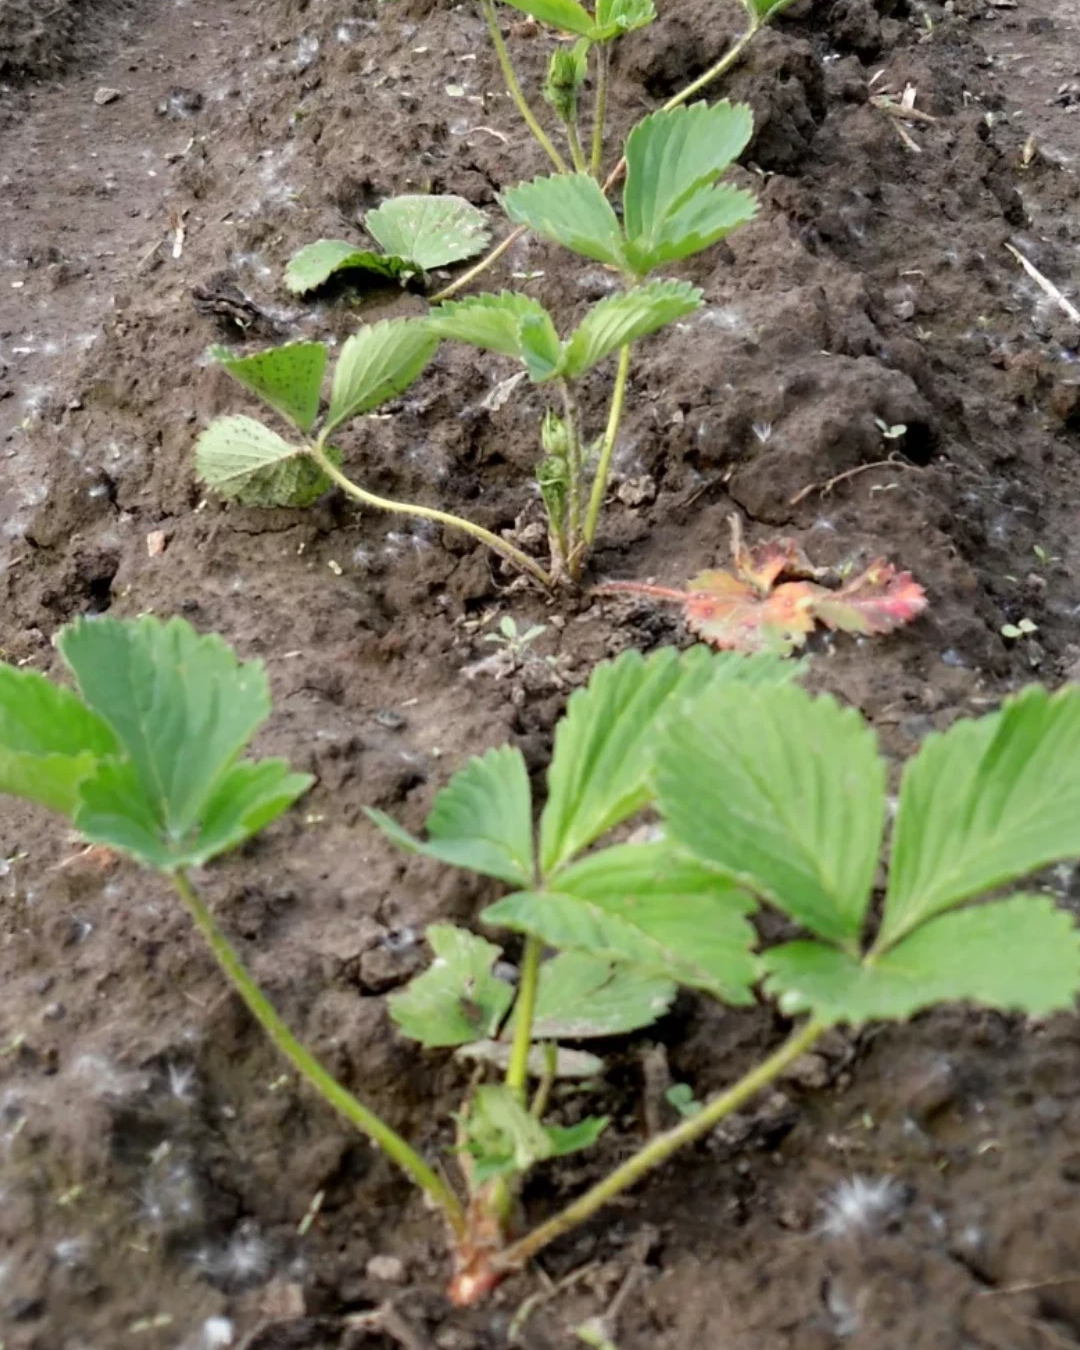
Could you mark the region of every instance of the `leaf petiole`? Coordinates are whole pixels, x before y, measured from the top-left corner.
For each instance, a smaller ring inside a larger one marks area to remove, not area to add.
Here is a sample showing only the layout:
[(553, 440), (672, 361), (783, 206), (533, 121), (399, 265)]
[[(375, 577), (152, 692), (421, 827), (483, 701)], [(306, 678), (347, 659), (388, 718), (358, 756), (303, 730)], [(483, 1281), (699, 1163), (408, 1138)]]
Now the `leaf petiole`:
[(593, 482), (583, 533), (585, 547), (591, 546), (596, 533), (599, 517), (606, 491), (616, 440), (624, 406), (630, 367), (631, 349), (628, 344), (620, 349), (615, 383), (607, 425)]
[(414, 516), (462, 530), (513, 563), (531, 576), (547, 589), (552, 589), (552, 578), (536, 561), (503, 539), (473, 522), (447, 512), (417, 504), (400, 502), (373, 494), (360, 487), (339, 470), (326, 453), (321, 443), (306, 446), (306, 452), (328, 478), (354, 499), (379, 509), (398, 514)]
[(528, 1080), (528, 1063), (531, 1046), (543, 944), (539, 938), (531, 935), (526, 938), (521, 965), (519, 993), (516, 1001), (514, 1034), (510, 1058), (506, 1075), (506, 1085), (513, 1090), (524, 1104)]
[[(494, 0), (481, 0), (481, 7), (508, 90), (527, 126), (560, 175), (568, 172), (567, 165), (540, 124), (526, 98), (520, 84), (511, 57), (500, 28)], [(491, 259), (491, 255), (484, 260), (486, 265)]]
[(172, 874), (173, 884), (220, 966), (247, 1007), (279, 1051), (286, 1057), (301, 1076), (334, 1108), (381, 1149), (420, 1186), (443, 1213), (455, 1235), (461, 1239), (466, 1233), (465, 1213), (458, 1198), (438, 1175), (401, 1136), (345, 1089), (294, 1036), (250, 975), (184, 871), (178, 870)]
[(610, 48), (607, 42), (596, 43), (596, 84), (593, 119), (590, 169), (593, 176), (599, 180), (602, 169), (604, 132), (606, 116), (608, 77), (610, 59)]

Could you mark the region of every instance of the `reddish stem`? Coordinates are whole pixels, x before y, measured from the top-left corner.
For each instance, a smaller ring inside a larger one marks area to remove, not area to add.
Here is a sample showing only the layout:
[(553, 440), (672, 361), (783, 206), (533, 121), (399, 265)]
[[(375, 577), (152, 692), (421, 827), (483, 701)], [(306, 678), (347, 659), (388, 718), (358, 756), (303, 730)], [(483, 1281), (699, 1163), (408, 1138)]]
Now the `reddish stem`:
[(639, 594), (671, 601), (675, 603), (685, 604), (688, 592), (672, 588), (628, 581), (608, 581), (600, 584), (592, 588), (592, 594), (599, 595), (616, 593), (621, 594)]

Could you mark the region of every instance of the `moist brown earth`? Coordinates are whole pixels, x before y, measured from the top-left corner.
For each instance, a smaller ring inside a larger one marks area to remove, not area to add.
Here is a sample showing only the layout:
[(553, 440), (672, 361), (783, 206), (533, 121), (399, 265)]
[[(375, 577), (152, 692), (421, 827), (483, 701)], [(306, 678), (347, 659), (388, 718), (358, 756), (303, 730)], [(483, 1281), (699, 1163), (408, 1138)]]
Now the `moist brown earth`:
[[(40, 5), (0, 2), (0, 655), (54, 672), (53, 634), (78, 613), (179, 613), (269, 664), (276, 710), (259, 746), (319, 776), (301, 807), (202, 882), (255, 975), (331, 1069), (429, 1152), (447, 1144), (463, 1071), (395, 1033), (384, 999), (423, 963), (422, 928), (435, 918), (472, 923), (491, 886), (391, 851), (361, 815), (372, 804), (419, 828), (433, 793), (469, 754), (510, 739), (541, 772), (566, 694), (607, 654), (687, 639), (673, 614), (639, 602), (544, 597), (511, 581), (469, 542), (328, 502), (308, 513), (229, 509), (204, 500), (191, 471), (198, 428), (245, 399), (201, 357), (209, 342), (242, 337), (212, 298), (240, 293), (258, 310), (256, 334), (345, 336), (362, 320), (422, 311), (422, 298), (381, 289), (300, 304), (279, 282), (290, 252), (320, 235), (359, 237), (360, 213), (395, 191), (459, 192), (499, 220), (496, 191), (545, 166), (513, 116), (473, 7), (360, 0), (132, 3), (88, 27), (75, 4), (60, 8), (52, 37), (33, 36)], [(612, 1332), (620, 1350), (722, 1346), (727, 1350), (1042, 1350), (1080, 1344), (1080, 1035), (1074, 1016), (1034, 1022), (959, 1009), (832, 1040), (766, 1099), (558, 1246), (474, 1311), (448, 1307), (443, 1233), (391, 1167), (285, 1072), (159, 880), (90, 854), (39, 812), (5, 803), (0, 813), (0, 1188), (0, 1338), (7, 1350), (502, 1347), (525, 1298), (543, 1295), (517, 1335), (526, 1347), (563, 1347), (635, 1275)], [(1077, 676), (1080, 331), (1019, 269), (1008, 242), (1070, 294), (1077, 284), (1080, 30), (1071, 0), (910, 5), (901, 0), (807, 0), (760, 40), (723, 92), (752, 102), (759, 130), (735, 178), (760, 191), (756, 223), (685, 266), (707, 306), (640, 351), (594, 576), (678, 583), (723, 559), (732, 511), (755, 539), (783, 528), (821, 564), (884, 555), (913, 572), (931, 597), (927, 615), (893, 638), (819, 642), (809, 680), (863, 709), (897, 760), (958, 716), (980, 713), (1026, 681)], [(494, 413), (482, 401), (508, 369), (470, 350), (447, 347), (386, 419), (359, 425), (342, 444), (353, 473), (373, 488), (459, 510), (495, 530), (538, 519), (530, 484), (543, 396), (525, 389)], [(784, 1033), (778, 1018), (686, 998), (650, 1033), (613, 1045), (595, 1106), (614, 1117), (598, 1155), (538, 1172), (523, 1200), (532, 1219), (578, 1191), (641, 1139), (647, 1061), (704, 1096), (739, 1074)], [(684, 0), (618, 53), (613, 101), (619, 133), (717, 57), (741, 26), (736, 3)], [(567, 324), (611, 284), (605, 272), (525, 239), (485, 284), (525, 287)], [(502, 614), (547, 626), (537, 653), (495, 679), (480, 636)], [(900, 122), (870, 100), (910, 86), (925, 120)], [(515, 35), (513, 52), (535, 88), (549, 43)], [(590, 376), (583, 407), (599, 423), (611, 373)], [(1042, 882), (1076, 906), (1072, 869)], [(393, 1299), (379, 1331), (348, 1321)], [(1000, 632), (1025, 617), (1038, 631), (1015, 643)]]

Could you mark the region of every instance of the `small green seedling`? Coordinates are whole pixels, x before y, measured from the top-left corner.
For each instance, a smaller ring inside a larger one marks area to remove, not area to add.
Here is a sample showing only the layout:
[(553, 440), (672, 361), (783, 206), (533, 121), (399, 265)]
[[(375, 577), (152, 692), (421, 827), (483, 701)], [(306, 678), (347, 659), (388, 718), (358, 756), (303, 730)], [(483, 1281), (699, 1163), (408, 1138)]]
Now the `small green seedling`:
[(876, 417), (875, 422), (884, 439), (892, 441), (901, 440), (907, 433), (908, 427), (904, 424), (889, 425), (885, 420)]
[[(645, 658), (632, 651), (597, 668), (588, 686), (572, 695), (557, 734), (537, 829), (525, 758), (508, 745), (471, 760), (436, 797), (421, 841), (379, 811), (368, 815), (394, 842), (415, 853), (495, 879), (509, 890), (478, 916), (486, 927), (523, 937), (516, 981), (504, 979), (501, 946), (446, 923), (427, 930), (435, 962), (388, 1002), (398, 1028), (427, 1048), (450, 1048), (479, 1064), (474, 1088), (456, 1116), (456, 1161), (465, 1193), (332, 1077), (290, 1031), (250, 976), (191, 882), (189, 871), (242, 844), (275, 820), (313, 784), (280, 761), (242, 758), (271, 705), (261, 664), (240, 662), (219, 637), (200, 637), (182, 620), (106, 618), (78, 620), (59, 634), (58, 647), (76, 682), (73, 692), (31, 671), (0, 665), (0, 788), (66, 815), (85, 838), (169, 877), (235, 989), (296, 1072), (411, 1176), (444, 1215), (454, 1241), (453, 1300), (474, 1304), (502, 1279), (772, 1084), (832, 1025), (903, 1019), (945, 1000), (1042, 1015), (1071, 1007), (1080, 986), (1080, 935), (1071, 916), (1042, 890), (1000, 893), (1030, 874), (1080, 855), (1080, 687), (1026, 689), (992, 714), (930, 736), (903, 772), (883, 897), (874, 904), (888, 817), (885, 763), (862, 716), (791, 682), (795, 668), (771, 657), (662, 649)], [(680, 985), (737, 1007), (770, 996), (795, 1024), (787, 1040), (735, 1083), (692, 1108), (680, 1094), (684, 1117), (535, 1229), (518, 1236), (513, 1218), (522, 1181), (535, 1166), (593, 1144), (609, 1122), (586, 1113), (582, 1093), (603, 1062), (579, 1044), (648, 1026), (664, 1013)], [(777, 909), (803, 933), (761, 949), (752, 918), (762, 905)], [(610, 842), (610, 834), (651, 808), (660, 826), (638, 842)], [(552, 1105), (560, 1076), (578, 1079), (582, 1089)]]
[(692, 1087), (686, 1083), (675, 1083), (665, 1091), (664, 1098), (677, 1112), (683, 1119), (689, 1119), (699, 1114), (703, 1108), (701, 1103), (696, 1100)]
[(320, 288), (337, 272), (356, 270), (401, 281), (424, 275), (427, 271), (469, 258), (482, 251), (491, 237), (486, 215), (463, 198), (455, 196), (405, 195), (390, 199), (365, 216), (365, 229), (385, 251), (378, 253), (343, 240), (321, 239), (301, 249), (291, 259), (284, 275), (288, 290), (300, 294)]
[(547, 625), (531, 625), (527, 630), (521, 630), (513, 616), (505, 615), (500, 619), (498, 632), (489, 632), (481, 637), (483, 642), (499, 645), (519, 660), (528, 654), (532, 643), (547, 631)]
[(1011, 641), (1034, 635), (1038, 630), (1038, 625), (1026, 617), (1020, 619), (1017, 624), (1007, 623), (1002, 626), (1000, 630), (1002, 636)]
[[(632, 344), (697, 310), (702, 293), (685, 282), (646, 279), (658, 267), (694, 255), (753, 218), (757, 204), (749, 191), (716, 184), (752, 135), (752, 117), (747, 107), (722, 103), (712, 107), (700, 104), (650, 116), (633, 129), (626, 144), (627, 177), (621, 223), (597, 183), (587, 174), (536, 180), (504, 194), (508, 214), (579, 254), (610, 263), (621, 272), (627, 289), (594, 305), (567, 340), (560, 339), (550, 315), (539, 302), (519, 293), (483, 295), (438, 306), (426, 320), (391, 320), (358, 330), (343, 346), (334, 373), (329, 406), (316, 434), (328, 349), (322, 342), (299, 342), (241, 358), (218, 346), (210, 354), (224, 369), (287, 420), (300, 437), (287, 441), (252, 418), (233, 416), (216, 420), (199, 438), (196, 450), (197, 473), (206, 486), (245, 505), (307, 506), (333, 483), (360, 503), (462, 529), (549, 588), (563, 580), (578, 581), (596, 534), (626, 396)], [(403, 392), (421, 374), (442, 339), (458, 340), (519, 361), (533, 383), (557, 388), (562, 412), (546, 416), (540, 438), (544, 453), (536, 474), (548, 515), (552, 558), (547, 569), (503, 538), (447, 511), (375, 496), (343, 475), (329, 437), (346, 423)], [(594, 445), (585, 439), (574, 390), (575, 381), (617, 353), (618, 361), (605, 431)]]

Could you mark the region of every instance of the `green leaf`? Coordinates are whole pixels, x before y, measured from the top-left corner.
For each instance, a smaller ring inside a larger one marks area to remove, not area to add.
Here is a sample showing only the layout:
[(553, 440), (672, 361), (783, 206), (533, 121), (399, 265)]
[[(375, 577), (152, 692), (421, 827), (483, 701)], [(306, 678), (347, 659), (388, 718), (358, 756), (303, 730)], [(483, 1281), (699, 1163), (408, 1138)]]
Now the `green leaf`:
[(367, 808), (366, 815), (402, 848), (517, 885), (532, 885), (534, 870), (530, 787), (524, 759), (518, 749), (505, 745), (473, 759), (438, 793), (426, 822), (428, 842), (418, 841), (383, 812)]
[(244, 357), (235, 357), (227, 347), (213, 346), (208, 354), (233, 377), (305, 433), (310, 431), (318, 414), (322, 382), (329, 352), (324, 344), (317, 342), (295, 342)]
[(456, 1046), (495, 1035), (513, 1000), (513, 988), (490, 972), (502, 949), (465, 930), (439, 923), (426, 929), (426, 939), (437, 957), (430, 968), (411, 981), (404, 991), (390, 995), (388, 1001), (391, 1017), (404, 1033), (427, 1047)]
[[(652, 1024), (666, 1013), (675, 996), (676, 986), (669, 980), (626, 967), (620, 967), (583, 952), (568, 951), (542, 963), (532, 1033), (533, 1040), (579, 1040), (623, 1034)], [(509, 1036), (513, 1023), (512, 1019), (504, 1035)]]
[(669, 711), (714, 680), (769, 684), (785, 682), (799, 672), (771, 657), (712, 652), (702, 644), (682, 654), (662, 647), (645, 659), (634, 650), (596, 667), (587, 687), (572, 694), (556, 733), (554, 754), (548, 774), (548, 799), (540, 823), (542, 873), (548, 877), (607, 831), (645, 807), (653, 795), (648, 783), (659, 713)]
[(559, 1157), (591, 1147), (595, 1144), (609, 1123), (609, 1117), (586, 1117), (575, 1125), (569, 1126), (552, 1125), (545, 1127), (552, 1146), (552, 1156)]
[(946, 734), (929, 736), (918, 754), (905, 767), (893, 840), (891, 864), (880, 943), (890, 944), (932, 915), (1059, 860), (1080, 856), (1080, 688), (1071, 685), (1052, 695), (1034, 685), (1005, 703), (1000, 712), (977, 720), (958, 721)]
[(241, 415), (218, 418), (198, 437), (195, 448), (197, 476), (205, 485), (224, 498), (236, 500), (246, 506), (309, 506), (330, 488), (330, 481), (307, 455), (304, 446), (289, 443), (254, 419)]
[(752, 192), (722, 185), (717, 187), (701, 189), (667, 219), (654, 237), (646, 243), (632, 239), (626, 246), (628, 262), (638, 274), (642, 275), (667, 264), (693, 255), (724, 238), (756, 216), (758, 205)]
[(904, 1018), (943, 1001), (969, 1001), (989, 1007), (1041, 1015), (1072, 1008), (1080, 983), (1080, 935), (1071, 917), (1046, 896), (1018, 895), (1006, 900), (956, 911), (931, 920), (870, 964), (861, 963), (848, 954), (815, 942), (794, 942), (765, 953), (769, 992), (779, 995), (786, 1012), (809, 1010), (825, 1021), (857, 1024), (874, 1020)]
[(561, 371), (563, 347), (549, 315), (545, 312), (542, 316), (527, 315), (521, 323), (522, 357), (531, 380), (535, 383), (542, 383), (558, 375)]
[(459, 195), (402, 195), (388, 200), (367, 214), (364, 224), (367, 230), (389, 254), (405, 260), (424, 271), (468, 258), (481, 252), (491, 238), (486, 215)]
[(164, 623), (150, 615), (135, 620), (81, 619), (62, 630), (57, 643), (87, 705), (109, 725), (129, 759), (101, 762), (93, 776), (81, 783), (74, 823), (96, 841), (133, 853), (152, 867), (169, 868), (206, 861), (212, 853), (231, 846), (289, 805), (313, 781), (306, 775), (290, 775), (278, 760), (259, 765), (236, 764), (238, 756), (269, 712), (269, 690), (261, 662), (240, 664), (231, 648), (217, 635), (201, 636), (179, 617)]
[(594, 25), (592, 15), (576, 0), (506, 0), (515, 8), (560, 31), (572, 32), (586, 37), (591, 35)]
[(522, 324), (530, 318), (553, 326), (547, 311), (539, 302), (523, 294), (505, 291), (498, 294), (482, 294), (459, 301), (448, 301), (432, 309), (427, 320), (428, 330), (438, 338), (460, 341), (523, 361)]
[(438, 342), (423, 320), (395, 319), (363, 327), (345, 342), (334, 372), (330, 405), (324, 433), (359, 415), (369, 412), (405, 390), (417, 379), (434, 355)]
[(656, 19), (656, 10), (652, 0), (596, 0), (596, 24), (592, 35), (595, 42), (609, 41), (623, 34), (646, 26)]
[(554, 1155), (555, 1144), (545, 1127), (528, 1112), (511, 1089), (504, 1085), (488, 1085), (477, 1087), (469, 1104), (467, 1117), (459, 1123), (464, 1125), (466, 1151), (471, 1155), (473, 1162), (471, 1183), (473, 1189), (498, 1176), (527, 1172), (534, 1164)]
[[(746, 147), (753, 132), (753, 118), (749, 107), (723, 101), (711, 106), (703, 102), (655, 113), (643, 119), (632, 130), (626, 144), (627, 175), (624, 193), (624, 224), (627, 238), (632, 242), (638, 272), (675, 257), (685, 257), (742, 223), (753, 199), (732, 189), (713, 190), (712, 185)], [(687, 245), (684, 252), (677, 251), (681, 242)]]
[(106, 723), (84, 706), (73, 693), (57, 686), (37, 672), (0, 664), (0, 792), (37, 802), (50, 809), (71, 816), (78, 802), (78, 784), (92, 772), (100, 759), (117, 753), (117, 741)]
[(623, 266), (623, 238), (618, 219), (598, 183), (588, 174), (578, 173), (537, 178), (507, 190), (500, 196), (503, 205), (512, 223), (527, 226), (542, 237), (591, 259), (617, 267)]
[(878, 755), (876, 737), (855, 709), (843, 709), (830, 697), (813, 698), (797, 686), (755, 690), (715, 684), (671, 722), (657, 754), (656, 786), (658, 803), (672, 837), (708, 865), (741, 882), (824, 939), (854, 947), (861, 935), (880, 851), (885, 809), (885, 764)]
[(625, 344), (633, 342), (694, 311), (701, 305), (702, 292), (688, 283), (675, 281), (655, 281), (601, 301), (591, 309), (568, 342), (562, 373), (570, 378), (576, 377), (597, 364)]
[(323, 239), (303, 247), (289, 260), (284, 277), (286, 287), (295, 294), (310, 292), (325, 284), (331, 276), (342, 270), (356, 269), (395, 279), (416, 271), (418, 267), (402, 257), (381, 255), (370, 250), (360, 249), (348, 241)]
[[(508, 896), (481, 912), (484, 923), (534, 934), (553, 947), (590, 954), (598, 960), (632, 965), (637, 971), (705, 990), (734, 1005), (752, 1002), (751, 985), (758, 973), (752, 951), (756, 935), (745, 916), (755, 908), (752, 898), (702, 863), (675, 853), (666, 843), (618, 845), (586, 858), (561, 872), (552, 888), (543, 892), (521, 891)], [(658, 1000), (656, 1015), (663, 1011)]]

